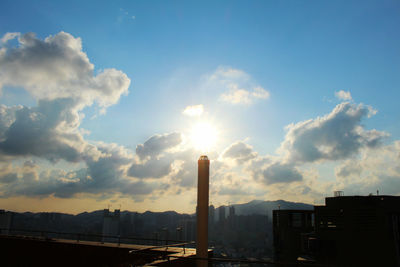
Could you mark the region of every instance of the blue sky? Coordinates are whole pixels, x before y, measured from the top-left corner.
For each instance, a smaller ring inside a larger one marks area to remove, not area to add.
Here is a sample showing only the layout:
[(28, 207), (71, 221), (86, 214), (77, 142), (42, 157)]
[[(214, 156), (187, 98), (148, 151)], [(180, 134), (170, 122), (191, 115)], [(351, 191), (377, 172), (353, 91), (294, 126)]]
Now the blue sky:
[[(197, 122), (205, 121), (219, 133), (208, 153), (215, 164), (210, 198), (215, 205), (258, 199), (283, 199), (318, 203), (333, 190), (342, 189), (351, 194), (367, 194), (380, 188), (383, 193), (398, 194), (393, 188), (400, 176), (391, 158), (398, 155), (400, 132), (400, 111), (397, 104), (399, 98), (400, 72), (400, 5), (397, 1), (86, 1), (1, 1), (0, 6), (0, 34), (2, 38), (0, 60), (1, 113), (0, 142), (2, 183), (0, 204), (11, 210), (59, 210), (73, 212), (102, 208), (109, 203), (118, 203), (130, 210), (174, 210), (190, 212), (194, 209), (195, 162), (199, 154), (191, 137), (191, 129)], [(33, 113), (42, 116), (47, 132), (38, 134), (31, 129), (37, 124), (23, 124)], [(201, 105), (203, 112), (200, 116), (187, 116), (183, 112), (187, 107)], [(111, 164), (105, 177), (98, 177), (94, 166), (102, 160), (102, 167)], [(32, 142), (22, 148), (17, 143), (18, 130), (24, 131), (23, 138)], [(61, 114), (50, 128), (49, 119), (57, 110)], [(54, 147), (39, 140), (42, 134), (54, 142)], [(152, 151), (142, 155), (136, 148), (141, 145)], [(179, 199), (187, 204), (177, 207), (172, 204)], [(26, 119), (22, 119), (22, 107), (26, 107)], [(28, 174), (35, 178), (29, 182), (25, 179)], [(35, 37), (23, 37), (28, 33), (35, 33)], [(67, 97), (69, 105), (59, 101)], [(105, 79), (95, 78), (103, 72)], [(377, 163), (372, 168), (369, 160)], [(27, 62), (38, 67), (32, 69)]]

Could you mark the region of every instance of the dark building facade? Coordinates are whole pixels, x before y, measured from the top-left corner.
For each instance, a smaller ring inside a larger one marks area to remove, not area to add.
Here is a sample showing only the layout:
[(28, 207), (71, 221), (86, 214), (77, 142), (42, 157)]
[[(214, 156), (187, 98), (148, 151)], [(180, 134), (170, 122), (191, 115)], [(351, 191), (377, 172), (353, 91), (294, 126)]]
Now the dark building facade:
[(224, 223), (225, 221), (225, 206), (220, 206), (218, 209), (218, 215), (219, 215), (218, 219), (219, 223)]
[[(392, 196), (345, 196), (329, 197), (325, 199), (325, 206), (315, 206), (313, 213), (309, 211), (274, 211), (274, 244), (276, 260), (281, 261), (292, 261), (299, 257), (310, 258), (321, 264), (328, 264), (334, 266), (400, 266), (400, 237), (399, 233), (400, 223), (400, 197)], [(300, 226), (298, 217), (302, 218), (312, 214), (313, 222), (309, 225)]]
[(301, 253), (304, 249), (302, 243), (302, 239), (303, 233), (309, 233), (314, 231), (314, 210), (273, 210), (273, 238), (274, 254), (275, 260), (279, 262), (283, 261), (288, 262), (296, 262)]
[(209, 206), (208, 217), (209, 217), (208, 220), (209, 225), (212, 225), (215, 221), (215, 207), (212, 205)]

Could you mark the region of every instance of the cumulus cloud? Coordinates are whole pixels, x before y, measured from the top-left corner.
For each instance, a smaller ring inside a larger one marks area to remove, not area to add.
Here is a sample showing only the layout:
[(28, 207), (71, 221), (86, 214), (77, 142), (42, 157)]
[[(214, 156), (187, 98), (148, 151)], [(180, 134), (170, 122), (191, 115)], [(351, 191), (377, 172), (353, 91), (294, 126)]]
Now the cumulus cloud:
[[(129, 176), (141, 179), (149, 178), (166, 179), (170, 185), (187, 188), (193, 187), (196, 185), (197, 171), (197, 160), (199, 156), (197, 151), (189, 145), (182, 146), (182, 135), (177, 132), (160, 135), (155, 135), (151, 137), (145, 142), (137, 146), (136, 151), (138, 158), (130, 167), (128, 171)], [(213, 173), (217, 172), (219, 163), (213, 162)]]
[(178, 145), (182, 142), (182, 137), (180, 133), (173, 133), (165, 134), (163, 135), (157, 134), (151, 137), (146, 141), (142, 144), (137, 145), (136, 149), (136, 153), (139, 157), (141, 159), (145, 159), (148, 157), (153, 157), (158, 155), (162, 152), (166, 150), (174, 147)]
[(200, 105), (187, 106), (182, 113), (187, 116), (193, 117), (200, 116), (202, 115), (204, 110), (203, 105), (200, 104)]
[(174, 160), (172, 157), (166, 156), (164, 156), (158, 159), (152, 158), (148, 160), (144, 163), (134, 163), (130, 168), (128, 174), (130, 176), (140, 178), (160, 178), (167, 175), (171, 172), (171, 166)]
[[(376, 114), (376, 110), (362, 104), (357, 105), (349, 102), (339, 104), (327, 115), (287, 126), (287, 133), (278, 151), (280, 153), (276, 156), (269, 155), (261, 156), (256, 155), (250, 159), (243, 169), (253, 180), (267, 185), (268, 195), (277, 196), (285, 192), (302, 199), (322, 198), (333, 190), (346, 188), (346, 190), (359, 188), (362, 183), (366, 189), (368, 184), (378, 185), (383, 182), (382, 177), (391, 177), (383, 180), (387, 181), (394, 181), (400, 171), (400, 165), (390, 161), (386, 158), (393, 158), (396, 162), (400, 157), (399, 146), (396, 142), (392, 145), (385, 146), (383, 141), (389, 134), (374, 129), (368, 130), (361, 124), (362, 120)], [(318, 181), (319, 173), (311, 170), (327, 161), (343, 164), (332, 167), (338, 180), (334, 181)], [(230, 147), (246, 147), (242, 145), (234, 144)], [(303, 191), (304, 196), (298, 194)], [(382, 171), (377, 174), (377, 170)], [(224, 153), (231, 150), (227, 149)], [(252, 150), (247, 149), (248, 153)], [(379, 166), (377, 161), (379, 157)]]
[(16, 32), (9, 32), (5, 34), (4, 35), (0, 40), (0, 43), (4, 44), (11, 40), (12, 40), (20, 36), (20, 33)]
[[(8, 34), (1, 40), (5, 42), (17, 37), (19, 45), (14, 47), (8, 46), (3, 47), (0, 57), (0, 89), (4, 87), (22, 87), (37, 99), (37, 106), (32, 107), (0, 105), (0, 159), (31, 159), (47, 160), (54, 164), (60, 161), (73, 162), (80, 169), (67, 171), (54, 167), (44, 171), (34, 160), (29, 160), (14, 165), (7, 161), (0, 168), (0, 197), (19, 196), (44, 197), (53, 196), (63, 198), (70, 198), (82, 193), (104, 198), (120, 194), (128, 195), (134, 199), (151, 193), (155, 190), (165, 190), (167, 181), (174, 183), (178, 186), (193, 187), (196, 174), (195, 156), (193, 161), (186, 158), (194, 153), (191, 149), (181, 150), (173, 150), (182, 143), (181, 133), (156, 134), (137, 146), (136, 155), (122, 146), (97, 142), (88, 142), (83, 136), (84, 130), (80, 128), (84, 108), (95, 103), (102, 109), (116, 103), (122, 95), (127, 93), (130, 81), (123, 72), (113, 69), (106, 69), (95, 74), (94, 67), (82, 49), (81, 39), (64, 32), (40, 40), (33, 34)], [(156, 182), (147, 178), (159, 178)]]
[(97, 160), (87, 159), (86, 163), (87, 167), (72, 171), (66, 171), (57, 169), (53, 170), (47, 170), (39, 173), (38, 169), (38, 165), (31, 161), (25, 162), (22, 166), (12, 167), (10, 164), (0, 169), (0, 183), (4, 183), (0, 190), (0, 197), (8, 197), (21, 195), (35, 197), (46, 197), (52, 195), (61, 198), (68, 198), (73, 197), (80, 193), (91, 194), (95, 196), (111, 196), (120, 194), (135, 197), (131, 194), (140, 195), (145, 195), (149, 194), (160, 187), (160, 184), (131, 180), (126, 177), (126, 171), (133, 159), (133, 155), (129, 151), (122, 147), (115, 144), (110, 144), (98, 143), (96, 148), (103, 153)]
[(82, 49), (82, 43), (80, 38), (75, 38), (67, 32), (61, 32), (53, 36), (50, 36), (42, 40), (36, 37), (34, 33), (28, 33), (20, 35), (19, 33), (10, 33), (3, 36), (3, 39), (8, 39), (18, 37), (19, 46), (5, 48), (0, 55), (0, 89), (5, 86), (9, 86), (22, 87), (38, 99), (47, 99), (51, 100), (59, 98), (70, 98), (75, 100), (79, 104), (78, 107), (82, 108), (95, 102), (100, 106), (104, 108), (116, 103), (122, 94), (126, 94), (131, 80), (121, 71), (114, 69), (105, 69), (96, 75), (94, 73), (94, 66), (89, 60), (86, 54)]
[(253, 151), (253, 147), (241, 141), (237, 141), (231, 145), (223, 151), (222, 156), (223, 158), (228, 159), (234, 160), (236, 163), (241, 164), (250, 160), (256, 157), (257, 157), (257, 153)]
[(339, 90), (341, 91), (336, 91), (335, 93), (335, 97), (336, 97), (341, 100), (349, 101), (352, 100), (352, 97), (350, 92), (349, 91)]
[(297, 181), (301, 181), (303, 177), (301, 173), (293, 166), (289, 164), (283, 164), (278, 162), (270, 165), (263, 171), (263, 175), (264, 179), (263, 182), (267, 184), (282, 183), (287, 183)]
[(225, 173), (220, 176), (222, 176), (218, 182), (213, 184), (215, 188), (216, 193), (223, 196), (243, 196), (251, 194), (255, 191), (253, 187), (252, 186), (253, 184), (249, 180), (244, 177), (240, 177), (237, 173), (229, 172), (225, 172)]
[(190, 148), (175, 154), (175, 158), (177, 163), (174, 167), (174, 172), (171, 177), (172, 181), (176, 184), (182, 187), (187, 188), (193, 187), (197, 185), (197, 165), (198, 153), (193, 149)]
[(320, 160), (334, 160), (345, 159), (358, 153), (362, 147), (378, 147), (389, 134), (375, 130), (367, 130), (361, 125), (361, 121), (364, 117), (368, 117), (376, 113), (376, 111), (367, 106), (360, 104), (359, 105), (353, 104), (347, 102), (337, 105), (330, 114), (294, 124), (291, 124), (286, 127), (287, 131), (285, 138), (280, 147), (280, 152), (284, 154), (289, 162), (312, 162)]
[(220, 95), (219, 100), (233, 104), (252, 104), (255, 100), (260, 99), (269, 99), (270, 93), (262, 87), (256, 83), (250, 75), (245, 72), (241, 70), (235, 69), (228, 67), (218, 67), (216, 71), (208, 77), (207, 85), (218, 90), (223, 90), (224, 92)]
[(4, 140), (6, 132), (11, 125), (15, 121), (16, 117), (16, 112), (19, 110), (23, 109), (23, 106), (17, 106), (9, 107), (5, 105), (0, 105), (0, 142)]
[[(147, 140), (143, 145), (145, 147), (151, 148), (152, 153), (148, 152), (141, 154), (142, 150), (136, 153), (139, 157), (139, 160), (134, 162), (130, 167), (128, 171), (128, 175), (135, 178), (144, 179), (150, 178), (163, 179), (168, 182), (168, 185), (186, 188), (191, 188), (196, 186), (197, 176), (197, 160), (199, 156), (197, 151), (192, 147), (186, 146), (176, 149), (170, 149), (181, 144), (181, 136), (176, 133), (170, 133), (172, 134), (156, 135), (152, 137), (147, 141), (151, 141), (146, 144)], [(218, 161), (213, 161), (212, 175), (217, 175), (219, 169), (221, 165)], [(150, 146), (149, 143), (156, 144), (161, 144), (163, 145)]]
[(359, 176), (360, 175), (362, 171), (362, 167), (357, 161), (351, 160), (347, 160), (346, 162), (341, 165), (336, 167), (335, 169), (335, 173), (336, 177), (340, 177), (343, 178), (347, 177), (351, 175), (355, 175)]
[(389, 194), (400, 195), (400, 189), (400, 163), (399, 158), (400, 152), (400, 141), (397, 140), (389, 144), (381, 146), (377, 149), (365, 149), (356, 157), (343, 163), (335, 169), (336, 176), (338, 185), (344, 190), (346, 194), (362, 194), (375, 193), (377, 189), (382, 194)]
[[(64, 159), (68, 161), (75, 162), (82, 160), (81, 156), (85, 150), (92, 146), (85, 142), (80, 134), (73, 131), (79, 124), (79, 114), (72, 108), (75, 104), (72, 99), (57, 99), (52, 101), (46, 100), (40, 100), (37, 107), (30, 108), (26, 107), (16, 108), (3, 108), (3, 113), (0, 113), (0, 129), (4, 128), (0, 144), (0, 153), (17, 156), (34, 156), (43, 157), (51, 161), (55, 161), (60, 159)], [(8, 114), (13, 113), (13, 116)]]
[[(12, 166), (6, 161), (0, 172), (0, 181), (3, 185), (0, 189), (0, 196), (4, 197), (16, 195), (70, 197), (80, 193), (96, 194), (121, 193), (126, 188), (140, 187), (147, 193), (157, 188), (127, 177), (127, 171), (134, 161), (134, 155), (123, 147), (115, 144), (107, 144), (100, 142), (89, 142), (83, 138), (80, 127), (83, 108), (95, 103), (102, 109), (116, 103), (122, 95), (127, 93), (130, 82), (129, 78), (123, 72), (113, 69), (106, 69), (95, 74), (93, 65), (83, 51), (81, 40), (63, 31), (43, 40), (36, 38), (33, 33), (24, 34), (10, 33), (3, 36), (2, 43), (18, 37), (18, 46), (4, 46), (0, 55), (0, 89), (4, 87), (22, 87), (37, 99), (37, 106), (33, 107), (0, 105), (0, 158), (14, 159), (35, 158), (48, 160), (53, 163), (62, 160), (79, 164), (84, 167), (77, 170), (65, 171), (57, 169), (39, 172), (39, 166), (32, 160), (20, 165)], [(157, 148), (154, 144), (144, 148), (140, 154), (152, 153), (150, 148)]]

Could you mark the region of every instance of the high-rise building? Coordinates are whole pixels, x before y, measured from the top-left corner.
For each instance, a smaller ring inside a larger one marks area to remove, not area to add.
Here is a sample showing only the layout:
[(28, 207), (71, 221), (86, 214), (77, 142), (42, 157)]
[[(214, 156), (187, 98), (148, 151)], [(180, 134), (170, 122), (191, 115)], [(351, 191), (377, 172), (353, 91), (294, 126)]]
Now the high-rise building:
[(223, 223), (225, 220), (225, 206), (222, 206), (218, 208), (218, 213), (219, 217), (218, 219), (219, 223)]
[(0, 210), (0, 234), (5, 234), (5, 235), (9, 234), (10, 228), (11, 228), (13, 213), (8, 211), (2, 210)]
[(210, 204), (208, 214), (208, 219), (209, 225), (212, 225), (214, 223), (215, 219), (215, 208), (212, 204), (211, 206)]
[(183, 229), (184, 235), (184, 240), (189, 242), (190, 241), (194, 241), (196, 238), (196, 221), (193, 219), (189, 219), (185, 221), (184, 220), (184, 225)]
[(299, 256), (302, 255), (302, 241), (301, 239), (303, 234), (312, 232), (314, 228), (313, 216), (314, 212), (313, 210), (273, 210), (273, 233), (274, 255), (275, 261), (286, 262), (296, 262)]
[(234, 217), (235, 215), (235, 210), (234, 206), (230, 206), (229, 209), (229, 217)]
[(274, 242), (276, 261), (292, 262), (304, 255), (308, 258), (312, 258), (316, 263), (336, 266), (400, 266), (400, 197), (383, 195), (369, 196), (345, 196), (336, 193), (336, 197), (329, 197), (325, 199), (325, 206), (314, 206), (314, 211), (278, 210), (273, 212)]
[(103, 242), (118, 242), (118, 237), (120, 234), (120, 210), (118, 209), (114, 210), (114, 213), (110, 213), (109, 209), (104, 209), (103, 218), (103, 229), (102, 233), (103, 237)]

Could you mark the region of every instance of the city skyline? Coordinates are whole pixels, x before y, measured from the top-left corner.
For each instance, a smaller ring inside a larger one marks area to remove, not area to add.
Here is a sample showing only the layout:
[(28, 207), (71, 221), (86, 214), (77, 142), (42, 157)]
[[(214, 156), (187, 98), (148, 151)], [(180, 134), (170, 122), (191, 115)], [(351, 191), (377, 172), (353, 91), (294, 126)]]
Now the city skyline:
[(241, 2), (229, 1), (190, 3), (184, 1), (154, 2), (120, 1), (54, 2), (2, 1), (0, 8), (0, 208), (17, 211), (55, 211), (73, 213), (102, 209), (108, 206), (141, 212), (173, 210), (194, 214), (196, 203), (197, 161), (200, 155), (207, 154), (210, 159), (210, 204), (217, 206), (254, 200), (286, 200), (320, 205), (333, 191), (343, 190), (346, 195), (367, 195), (379, 190), (380, 194), (400, 195), (400, 111), (398, 106), (400, 78), (399, 71), (400, 62), (399, 3), (395, 1), (345, 1), (333, 2), (307, 1), (270, 2), (264, 1)]

